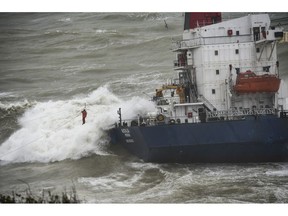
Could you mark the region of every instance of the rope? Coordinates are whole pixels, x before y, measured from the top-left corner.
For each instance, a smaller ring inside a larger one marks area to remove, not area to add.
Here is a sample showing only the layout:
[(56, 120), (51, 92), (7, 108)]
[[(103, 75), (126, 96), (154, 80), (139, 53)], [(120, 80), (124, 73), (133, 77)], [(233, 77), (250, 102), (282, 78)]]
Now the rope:
[(51, 115), (56, 114), (67, 112), (68, 111), (64, 110), (60, 112), (59, 111), (55, 112), (51, 112), (43, 116), (42, 116), (35, 118), (31, 118), (27, 120), (22, 121), (24, 120), (21, 121), (25, 122), (29, 122), (41, 119), (50, 117), (51, 119)]
[[(51, 115), (62, 113), (66, 112), (66, 110), (62, 110), (64, 111), (48, 112), (46, 115), (35, 118), (31, 118), (26, 120), (22, 120), (23, 122), (27, 122), (34, 121), (40, 119), (51, 117)], [(15, 115), (11, 115), (10, 111), (11, 112), (10, 110), (9, 113), (5, 114), (6, 115), (1, 116), (1, 119), (3, 119), (7, 117), (11, 117), (11, 118), (15, 117)], [(87, 103), (85, 103), (84, 109), (89, 110), (91, 110), (86, 107), (87, 105)]]
[[(18, 150), (23, 148), (24, 147), (37, 141), (43, 138), (46, 135), (43, 135), (39, 137), (19, 147), (8, 152), (4, 154), (0, 155), (1, 159), (4, 156), (8, 155)], [(78, 113), (77, 115), (73, 117), (73, 118), (69, 120), (64, 122), (64, 124), (60, 124), (62, 125), (56, 128), (57, 129), (52, 130), (52, 132), (54, 132), (61, 128), (62, 127), (63, 127), (67, 124), (73, 120), (80, 115)]]

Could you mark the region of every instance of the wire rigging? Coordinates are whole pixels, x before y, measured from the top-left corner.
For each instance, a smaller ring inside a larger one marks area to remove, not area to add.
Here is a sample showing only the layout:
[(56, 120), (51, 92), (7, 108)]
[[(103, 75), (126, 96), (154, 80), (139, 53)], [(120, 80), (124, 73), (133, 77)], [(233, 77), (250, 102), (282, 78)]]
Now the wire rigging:
[[(26, 143), (19, 147), (11, 150), (12, 151), (9, 151), (4, 154), (0, 155), (0, 159), (1, 158), (14, 152), (18, 151), (18, 150), (23, 148), (24, 147), (33, 143), (40, 140), (46, 136), (44, 135), (41, 136), (33, 140), (28, 142), (29, 143)], [(53, 130), (51, 131), (54, 132), (55, 132), (66, 125), (73, 120), (78, 117), (79, 117), (79, 113), (76, 113), (78, 114), (74, 116), (70, 119), (66, 121), (59, 126), (57, 127)]]

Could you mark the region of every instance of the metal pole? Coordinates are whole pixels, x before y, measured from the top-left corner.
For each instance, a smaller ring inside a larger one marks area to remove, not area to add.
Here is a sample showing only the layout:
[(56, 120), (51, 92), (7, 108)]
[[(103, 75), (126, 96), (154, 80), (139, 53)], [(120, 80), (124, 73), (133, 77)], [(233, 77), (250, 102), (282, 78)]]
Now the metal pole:
[(121, 112), (121, 108), (119, 108), (119, 111), (118, 109), (117, 113), (119, 116), (119, 126), (122, 126), (122, 119)]

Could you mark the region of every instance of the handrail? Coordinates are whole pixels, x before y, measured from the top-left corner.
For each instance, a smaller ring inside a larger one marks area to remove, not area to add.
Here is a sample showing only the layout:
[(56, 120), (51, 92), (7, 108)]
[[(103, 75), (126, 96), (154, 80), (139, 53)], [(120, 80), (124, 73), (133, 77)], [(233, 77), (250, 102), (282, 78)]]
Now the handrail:
[(243, 35), (230, 37), (226, 36), (206, 37), (200, 37), (188, 39), (177, 41), (173, 41), (172, 44), (172, 50), (186, 49), (190, 49), (198, 47), (202, 45), (216, 44), (231, 43), (238, 43), (249, 42), (253, 42), (253, 39), (252, 39), (250, 34), (246, 34), (248, 35)]
[(211, 111), (216, 110), (216, 107), (206, 98), (204, 96), (200, 94), (198, 98), (200, 100), (203, 102), (204, 102), (204, 103)]
[[(216, 118), (230, 120), (236, 120), (240, 118), (234, 118), (237, 117), (253, 116), (270, 115), (277, 115), (280, 110), (278, 110), (274, 108), (261, 108), (259, 109), (247, 109), (239, 110), (233, 109), (216, 111), (212, 111), (206, 112), (206, 116), (209, 122), (209, 118), (214, 119)], [(123, 119), (123, 125), (120, 126), (129, 127), (133, 125), (131, 125), (132, 121), (137, 124), (132, 126), (151, 126), (167, 124), (171, 124), (168, 120), (172, 119), (175, 120), (176, 125), (177, 124), (183, 124), (188, 122), (180, 122), (182, 123), (177, 122), (177, 119), (192, 119), (192, 122), (191, 121), (189, 122), (194, 124), (198, 123), (201, 121), (199, 115), (191, 117), (193, 118), (189, 118), (186, 116), (173, 116), (167, 118), (169, 119), (166, 121), (163, 120), (162, 122), (157, 121), (157, 115), (153, 116), (138, 116), (133, 119)], [(288, 111), (281, 110), (281, 111), (282, 112), (287, 113), (284, 117), (288, 116), (288, 112)]]
[(208, 117), (231, 117), (240, 116), (257, 115), (273, 115), (277, 114), (277, 110), (274, 108), (262, 108), (260, 109), (252, 109), (234, 110), (236, 109), (226, 110), (216, 111), (208, 112)]

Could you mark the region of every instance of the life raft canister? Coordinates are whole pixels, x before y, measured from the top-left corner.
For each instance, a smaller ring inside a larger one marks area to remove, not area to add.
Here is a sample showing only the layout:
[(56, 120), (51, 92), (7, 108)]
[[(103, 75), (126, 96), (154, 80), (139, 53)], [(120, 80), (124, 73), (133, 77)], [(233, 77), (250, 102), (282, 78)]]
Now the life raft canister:
[(160, 114), (158, 116), (157, 114), (157, 118), (156, 116), (157, 121), (161, 122), (164, 121), (165, 118), (164, 115)]

